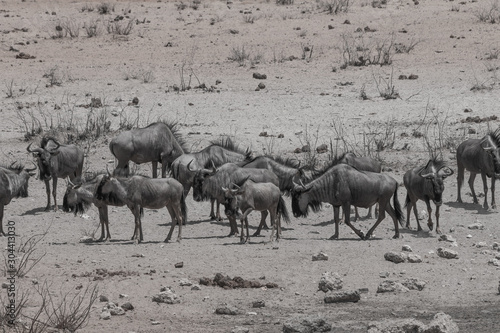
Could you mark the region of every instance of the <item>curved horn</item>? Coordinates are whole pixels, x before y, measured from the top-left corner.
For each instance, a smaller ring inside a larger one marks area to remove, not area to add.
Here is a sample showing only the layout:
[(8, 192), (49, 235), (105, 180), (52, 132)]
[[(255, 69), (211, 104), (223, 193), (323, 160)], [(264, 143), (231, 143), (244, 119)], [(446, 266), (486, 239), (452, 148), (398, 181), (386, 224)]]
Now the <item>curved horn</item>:
[(9, 167), (9, 169), (13, 167), (16, 163), (18, 161), (15, 161), (11, 163)]
[(190, 168), (190, 164), (195, 160), (193, 158), (187, 165), (187, 169), (192, 172), (195, 172), (196, 170)]
[(32, 163), (34, 166), (35, 167), (31, 169), (25, 168), (25, 169), (28, 173), (36, 170), (37, 168), (36, 164), (33, 162)]
[(211, 161), (212, 167), (212, 171), (215, 173), (217, 170), (213, 161), (214, 160)]
[(420, 174), (421, 177), (426, 178), (433, 177), (436, 175), (434, 174), (436, 173), (431, 172), (424, 174)]
[(41, 148), (30, 149), (30, 148), (32, 144), (33, 143), (30, 143), (27, 148), (27, 151), (30, 153), (39, 153), (43, 152), (43, 149)]
[(109, 170), (108, 165), (106, 165), (106, 170), (109, 177), (111, 177), (112, 176)]
[(450, 168), (446, 166), (443, 166), (438, 172), (438, 173), (442, 172), (443, 173), (442, 177), (445, 178), (450, 176), (454, 174), (454, 173), (453, 169)]

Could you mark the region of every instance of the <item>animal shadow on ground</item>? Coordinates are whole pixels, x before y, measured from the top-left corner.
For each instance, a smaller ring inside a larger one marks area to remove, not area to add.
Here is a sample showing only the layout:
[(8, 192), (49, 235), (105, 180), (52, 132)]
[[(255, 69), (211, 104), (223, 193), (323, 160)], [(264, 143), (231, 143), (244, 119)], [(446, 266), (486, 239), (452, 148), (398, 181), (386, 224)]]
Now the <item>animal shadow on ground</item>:
[(400, 228), (400, 234), (407, 234), (412, 236), (416, 238), (436, 238), (438, 235), (433, 231), (429, 230), (425, 230), (426, 225), (427, 221), (421, 220), (421, 224), (422, 224), (424, 230), (420, 231), (418, 231), (416, 227), (411, 228), (413, 229), (404, 228)]
[[(34, 208), (27, 211), (22, 214), (20, 214), (20, 216), (33, 215), (35, 215), (39, 213), (46, 213), (53, 212), (53, 209), (52, 209), (48, 211), (45, 210), (45, 207), (37, 207), (39, 208)], [(62, 206), (61, 208), (58, 204), (58, 211), (62, 211)]]
[(464, 209), (468, 211), (477, 211), (477, 214), (486, 215), (497, 213), (496, 208), (495, 210), (489, 209), (484, 209), (481, 204), (475, 204), (471, 202), (469, 203), (449, 202), (445, 203), (445, 204), (453, 208), (460, 208)]

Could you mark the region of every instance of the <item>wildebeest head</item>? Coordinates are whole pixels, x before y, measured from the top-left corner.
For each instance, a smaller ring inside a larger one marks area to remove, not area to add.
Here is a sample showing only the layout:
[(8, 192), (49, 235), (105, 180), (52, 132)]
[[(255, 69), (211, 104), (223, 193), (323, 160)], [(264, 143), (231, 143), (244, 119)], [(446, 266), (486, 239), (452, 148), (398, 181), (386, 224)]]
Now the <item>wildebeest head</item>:
[(78, 195), (78, 192), (81, 188), (82, 184), (80, 180), (74, 183), (69, 180), (65, 194), (63, 198), (63, 211), (68, 212), (73, 211), (75, 216), (79, 213), (85, 213), (91, 205), (91, 202), (85, 200)]
[(14, 196), (19, 197), (28, 197), (28, 185), (30, 176), (34, 175), (33, 171), (36, 170), (36, 165), (34, 165), (34, 168), (29, 169), (24, 167), (23, 165), (19, 164), (16, 165), (16, 161), (6, 168), (16, 173), (21, 179), (20, 183), (21, 183), (18, 193)]
[(453, 170), (446, 166), (444, 162), (436, 159), (431, 159), (423, 169), (419, 173), (419, 175), (427, 180), (426, 187), (426, 192), (431, 198), (437, 206), (442, 205), (442, 194), (444, 190), (444, 179), (454, 173)]
[(200, 169), (196, 174), (194, 177), (193, 182), (193, 199), (198, 202), (202, 201), (207, 199), (204, 193), (203, 187), (204, 183), (207, 179), (208, 178), (214, 175), (217, 171), (215, 167), (213, 165), (212, 169)]
[(52, 167), (52, 157), (59, 154), (59, 143), (55, 142), (57, 147), (50, 147), (43, 148), (39, 147), (34, 149), (31, 149), (32, 142), (27, 148), (27, 151), (33, 154), (33, 155), (37, 160), (39, 171), (39, 176), (40, 180), (50, 180), (52, 177), (51, 171)]
[(491, 133), (485, 136), (481, 142), (480, 145), (483, 150), (487, 152), (488, 157), (493, 164), (494, 177), (497, 179), (500, 179), (500, 127), (498, 129)]
[(314, 201), (309, 200), (308, 192), (312, 189), (312, 184), (305, 185), (300, 181), (300, 185), (293, 181), (293, 188), (291, 192), (292, 202), (292, 209), (294, 217), (308, 217), (308, 209), (310, 205), (313, 211), (317, 211), (321, 207), (321, 203)]
[(235, 184), (233, 184), (233, 188), (230, 188), (222, 187), (223, 192), (224, 190), (225, 199), (224, 204), (223, 202), (225, 209), (225, 214), (228, 216), (233, 216), (237, 218), (239, 218), (238, 205), (238, 196), (244, 193), (240, 187)]

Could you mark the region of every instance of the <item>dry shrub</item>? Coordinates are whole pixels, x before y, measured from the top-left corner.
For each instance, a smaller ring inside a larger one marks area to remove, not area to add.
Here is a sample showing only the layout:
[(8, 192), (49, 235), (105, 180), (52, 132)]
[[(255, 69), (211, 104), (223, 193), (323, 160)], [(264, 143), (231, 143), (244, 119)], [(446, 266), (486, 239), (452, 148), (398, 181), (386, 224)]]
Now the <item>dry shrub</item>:
[(500, 23), (500, 8), (499, 1), (497, 0), (491, 0), (488, 5), (487, 3), (483, 2), (481, 7), (474, 12), (474, 15), (478, 18), (480, 22), (492, 23), (492, 24), (496, 23)]
[(338, 14), (342, 12), (347, 12), (351, 4), (351, 0), (318, 0), (317, 5), (318, 9), (323, 12), (326, 12), (333, 15)]
[(279, 5), (292, 5), (294, 2), (294, 0), (276, 0), (276, 4)]
[(114, 5), (108, 4), (110, 3), (102, 3), (98, 5), (97, 4), (97, 9), (98, 13), (102, 15), (109, 14), (112, 12), (114, 12), (115, 8)]
[(102, 34), (102, 28), (99, 20), (91, 20), (83, 25), (86, 33), (89, 38), (98, 36)]
[(128, 22), (114, 21), (112, 21), (108, 22), (107, 29), (108, 33), (116, 35), (129, 35), (133, 29), (135, 21), (135, 19), (133, 18), (128, 20)]
[(246, 59), (247, 61), (250, 57), (250, 53), (246, 51), (244, 46), (233, 48), (232, 47), (231, 55), (227, 58), (232, 61), (238, 62), (240, 66), (244, 66)]
[(392, 59), (395, 53), (394, 42), (394, 34), (391, 35), (391, 38), (377, 41), (375, 44), (366, 44), (363, 36), (354, 37), (351, 35), (342, 34), (342, 44), (341, 48), (342, 60), (341, 69), (345, 69), (349, 66), (359, 66), (378, 65), (383, 66), (392, 64)]

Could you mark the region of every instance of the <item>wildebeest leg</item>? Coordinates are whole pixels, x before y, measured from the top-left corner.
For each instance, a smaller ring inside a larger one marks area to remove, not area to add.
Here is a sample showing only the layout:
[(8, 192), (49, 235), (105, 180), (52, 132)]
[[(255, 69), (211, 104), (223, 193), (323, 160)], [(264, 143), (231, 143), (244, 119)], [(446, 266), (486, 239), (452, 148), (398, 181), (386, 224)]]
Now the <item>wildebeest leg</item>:
[[(242, 228), (240, 241), (243, 243), (246, 243), (249, 239), (249, 230), (247, 217), (253, 210), (254, 209), (250, 207), (240, 216), (241, 222), (242, 220)], [(247, 232), (245, 240), (243, 240), (243, 221), (245, 222), (246, 234)]]
[(477, 204), (478, 202), (478, 200), (476, 194), (474, 190), (474, 182), (476, 175), (476, 173), (471, 172), (470, 175), (468, 183), (471, 190), (471, 191), (473, 198), (473, 203)]
[(253, 235), (254, 236), (259, 236), (262, 229), (262, 228), (267, 229), (269, 229), (265, 221), (267, 217), (268, 213), (267, 211), (261, 211), (261, 219), (258, 227), (256, 231)]
[(354, 207), (355, 211), (355, 215), (353, 221), (355, 222), (359, 220), (360, 218), (358, 210), (358, 207)]
[[(430, 200), (428, 198), (424, 200), (426, 201), (425, 202), (427, 207), (428, 215), (428, 222), (427, 224), (429, 228), (429, 230), (433, 230), (432, 213), (432, 209), (430, 204)], [(438, 207), (437, 205), (436, 207)]]
[(464, 179), (464, 167), (458, 158), (457, 159), (457, 202), (462, 203), (461, 193), (461, 189)]
[(495, 176), (493, 176), (491, 182), (491, 188), (492, 202), (491, 200), (492, 209), (496, 209), (495, 196), (495, 184), (496, 180)]
[(334, 216), (335, 230), (335, 234), (329, 238), (330, 240), (337, 239), (338, 239), (339, 233), (339, 213), (340, 207), (338, 206), (334, 206), (333, 209)]
[(220, 213), (220, 204), (219, 200), (216, 200), (216, 219), (217, 221), (221, 221), (223, 220)]
[(53, 182), (52, 187), (53, 185), (52, 192), (52, 193), (54, 201), (54, 211), (57, 211), (58, 209), (56, 198), (57, 194), (57, 177), (53, 177)]
[(101, 230), (101, 234), (98, 240), (96, 241), (102, 241), (105, 237), (105, 221), (104, 213), (105, 215), (104, 208), (105, 207), (98, 207), (99, 218), (100, 222)]
[(171, 227), (167, 236), (164, 242), (168, 242), (170, 240), (174, 230), (176, 223), (179, 227), (179, 231), (178, 235), (177, 242), (181, 242), (182, 232), (182, 215), (180, 209), (176, 207), (167, 206), (167, 208), (171, 217), (172, 223), (171, 222)]
[(44, 181), (46, 189), (47, 199), (47, 204), (45, 210), (46, 211), (50, 210), (51, 206), (51, 201), (50, 184), (50, 180), (47, 179), (45, 180)]
[(143, 240), (141, 220), (140, 214), (140, 210), (139, 206), (135, 206), (133, 207), (129, 207), (132, 212), (134, 216), (135, 227), (134, 231), (134, 235), (133, 235), (131, 240), (135, 240), (136, 243), (140, 243)]
[[(168, 163), (167, 161), (162, 160), (162, 178), (166, 178), (167, 171), (167, 167)], [(187, 193), (186, 194), (187, 196)]]
[(210, 201), (211, 205), (210, 218), (211, 220), (215, 220), (216, 218), (214, 210), (215, 200), (215, 198), (211, 198)]
[(157, 171), (158, 163), (157, 161), (153, 161), (152, 164), (152, 178), (157, 178)]
[(385, 217), (385, 213), (387, 209), (387, 211), (392, 218), (393, 216), (396, 232), (395, 236), (392, 238), (399, 238), (399, 227), (397, 223), (396, 215), (389, 202), (387, 201), (382, 202), (381, 200), (380, 205), (380, 207), (385, 207), (379, 211), (379, 215), (375, 223), (372, 227), (367, 233), (365, 238), (364, 239), (366, 240), (372, 237), (372, 235), (377, 226), (378, 226)]
[[(363, 232), (353, 226), (350, 222), (350, 218), (349, 214), (346, 214), (345, 217), (345, 224), (349, 226), (361, 239), (365, 239), (365, 236)], [(346, 212), (348, 212), (350, 207), (350, 203), (348, 203), (343, 205), (343, 210)]]
[(436, 219), (436, 233), (441, 234), (441, 231), (439, 225), (440, 209), (440, 205), (436, 205), (436, 211), (435, 215)]
[(6, 236), (5, 232), (3, 230), (3, 222), (4, 208), (4, 204), (0, 204), (0, 235), (2, 236)]
[(485, 197), (484, 200), (483, 207), (484, 209), (488, 209), (489, 208), (487, 200), (488, 193), (487, 178), (486, 174), (485, 173), (481, 173), (481, 177), (483, 182), (483, 188)]

